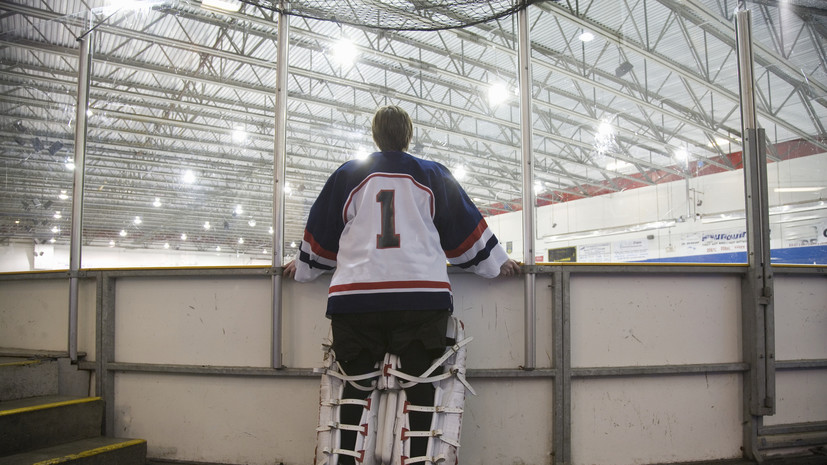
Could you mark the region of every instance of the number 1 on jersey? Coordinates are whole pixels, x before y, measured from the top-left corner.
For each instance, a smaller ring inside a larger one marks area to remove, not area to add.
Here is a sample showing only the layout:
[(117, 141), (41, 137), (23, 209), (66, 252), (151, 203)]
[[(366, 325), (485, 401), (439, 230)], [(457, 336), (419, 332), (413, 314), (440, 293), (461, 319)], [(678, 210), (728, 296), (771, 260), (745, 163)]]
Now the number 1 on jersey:
[(394, 203), (395, 195), (395, 190), (382, 190), (376, 194), (376, 201), (380, 203), (381, 223), (381, 231), (376, 238), (377, 249), (396, 248), (400, 247), (400, 237), (395, 231), (395, 207)]

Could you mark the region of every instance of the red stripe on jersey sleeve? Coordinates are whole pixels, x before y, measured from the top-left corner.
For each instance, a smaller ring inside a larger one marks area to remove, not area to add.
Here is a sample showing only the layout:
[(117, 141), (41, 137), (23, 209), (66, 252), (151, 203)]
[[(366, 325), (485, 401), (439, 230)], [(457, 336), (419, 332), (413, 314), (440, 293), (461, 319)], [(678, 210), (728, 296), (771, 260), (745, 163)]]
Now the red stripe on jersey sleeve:
[(337, 254), (333, 252), (327, 250), (319, 244), (309, 232), (310, 231), (305, 230), (304, 236), (304, 240), (310, 245), (312, 252), (319, 256), (329, 260), (336, 261), (337, 259)]
[(451, 251), (445, 251), (446, 255), (449, 259), (459, 257), (469, 250), (482, 236), (484, 232), (488, 227), (485, 220), (481, 219), (477, 226), (461, 245)]

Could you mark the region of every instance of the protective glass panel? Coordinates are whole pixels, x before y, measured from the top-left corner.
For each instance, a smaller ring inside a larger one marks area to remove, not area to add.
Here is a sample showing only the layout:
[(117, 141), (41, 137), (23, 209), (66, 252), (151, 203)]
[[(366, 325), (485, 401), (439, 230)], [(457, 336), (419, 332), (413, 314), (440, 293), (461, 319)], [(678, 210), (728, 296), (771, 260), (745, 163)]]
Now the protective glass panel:
[(448, 167), (484, 215), (500, 241), (517, 258), (521, 258), (521, 220), (517, 212), (515, 227), (499, 228), (500, 214), (521, 209), (521, 177), (518, 99), (517, 95), (514, 18), (459, 30), (437, 31), (385, 31), (361, 29), (330, 22), (291, 17), (287, 125), (287, 164), (285, 250), (288, 255), (296, 255), (310, 207), (330, 174), (344, 162), (366, 156), (377, 150), (373, 142), (370, 125), (375, 109), (385, 105), (399, 105), (409, 113), (414, 123), (414, 135), (409, 151), (412, 155), (439, 162)]
[(549, 262), (645, 262), (742, 263), (746, 261), (744, 184), (740, 153), (740, 119), (734, 31), (728, 11), (701, 10), (700, 14), (681, 16), (682, 6), (668, 2), (586, 2), (572, 3), (542, 2), (530, 9), (533, 65), (533, 120), (536, 169), (535, 189), (538, 197), (536, 235), (537, 251), (544, 251)]
[(275, 79), (276, 22), (256, 10), (244, 18), (224, 10), (179, 5), (170, 7), (142, 2), (119, 8), (105, 6), (93, 11), (95, 28), (92, 34), (95, 46), (89, 107), (82, 264), (83, 268), (150, 266), (258, 265), (271, 263), (272, 247), (273, 131)]
[(32, 17), (10, 11), (0, 15), (0, 23), (4, 44), (0, 49), (0, 116), (2, 175), (0, 182), (0, 272), (69, 269), (69, 244), (72, 214), (75, 101), (78, 59), (71, 49), (77, 45), (67, 26), (78, 19), (71, 16), (55, 15)]
[(762, 3), (747, 3), (751, 12), (754, 42), (756, 97), (759, 126), (765, 129), (767, 162), (771, 258), (772, 264), (827, 264), (827, 144), (824, 139), (827, 116), (827, 64), (824, 57), (823, 38), (817, 31), (824, 28), (824, 17), (809, 14), (805, 6), (783, 3), (767, 7)]

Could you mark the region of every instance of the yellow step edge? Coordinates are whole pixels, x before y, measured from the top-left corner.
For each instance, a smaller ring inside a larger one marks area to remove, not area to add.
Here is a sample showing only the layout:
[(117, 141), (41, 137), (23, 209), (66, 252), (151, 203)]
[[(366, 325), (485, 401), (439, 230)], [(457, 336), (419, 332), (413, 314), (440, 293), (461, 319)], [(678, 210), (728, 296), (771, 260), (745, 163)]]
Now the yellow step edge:
[(132, 446), (145, 443), (147, 441), (143, 439), (135, 439), (119, 443), (100, 447), (81, 452), (34, 463), (33, 465), (53, 465), (68, 462), (72, 460), (80, 459)]
[(88, 397), (90, 398), (77, 399), (43, 404), (0, 411), (0, 416), (12, 415), (17, 414), (46, 409), (79, 404), (98, 401), (101, 400), (101, 397)]
[(33, 365), (42, 363), (42, 360), (25, 360), (23, 361), (16, 361), (12, 362), (0, 363), (0, 367), (19, 366)]

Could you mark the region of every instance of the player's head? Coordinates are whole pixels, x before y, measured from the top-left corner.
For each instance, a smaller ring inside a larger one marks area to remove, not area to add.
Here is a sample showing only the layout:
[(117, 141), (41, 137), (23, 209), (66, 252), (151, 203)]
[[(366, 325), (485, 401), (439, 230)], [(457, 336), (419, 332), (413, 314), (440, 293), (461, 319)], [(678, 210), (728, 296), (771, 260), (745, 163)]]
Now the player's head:
[(374, 115), (372, 122), (372, 134), (374, 142), (380, 151), (407, 151), (409, 145), (413, 136), (413, 127), (411, 118), (400, 106), (390, 105), (379, 108)]

